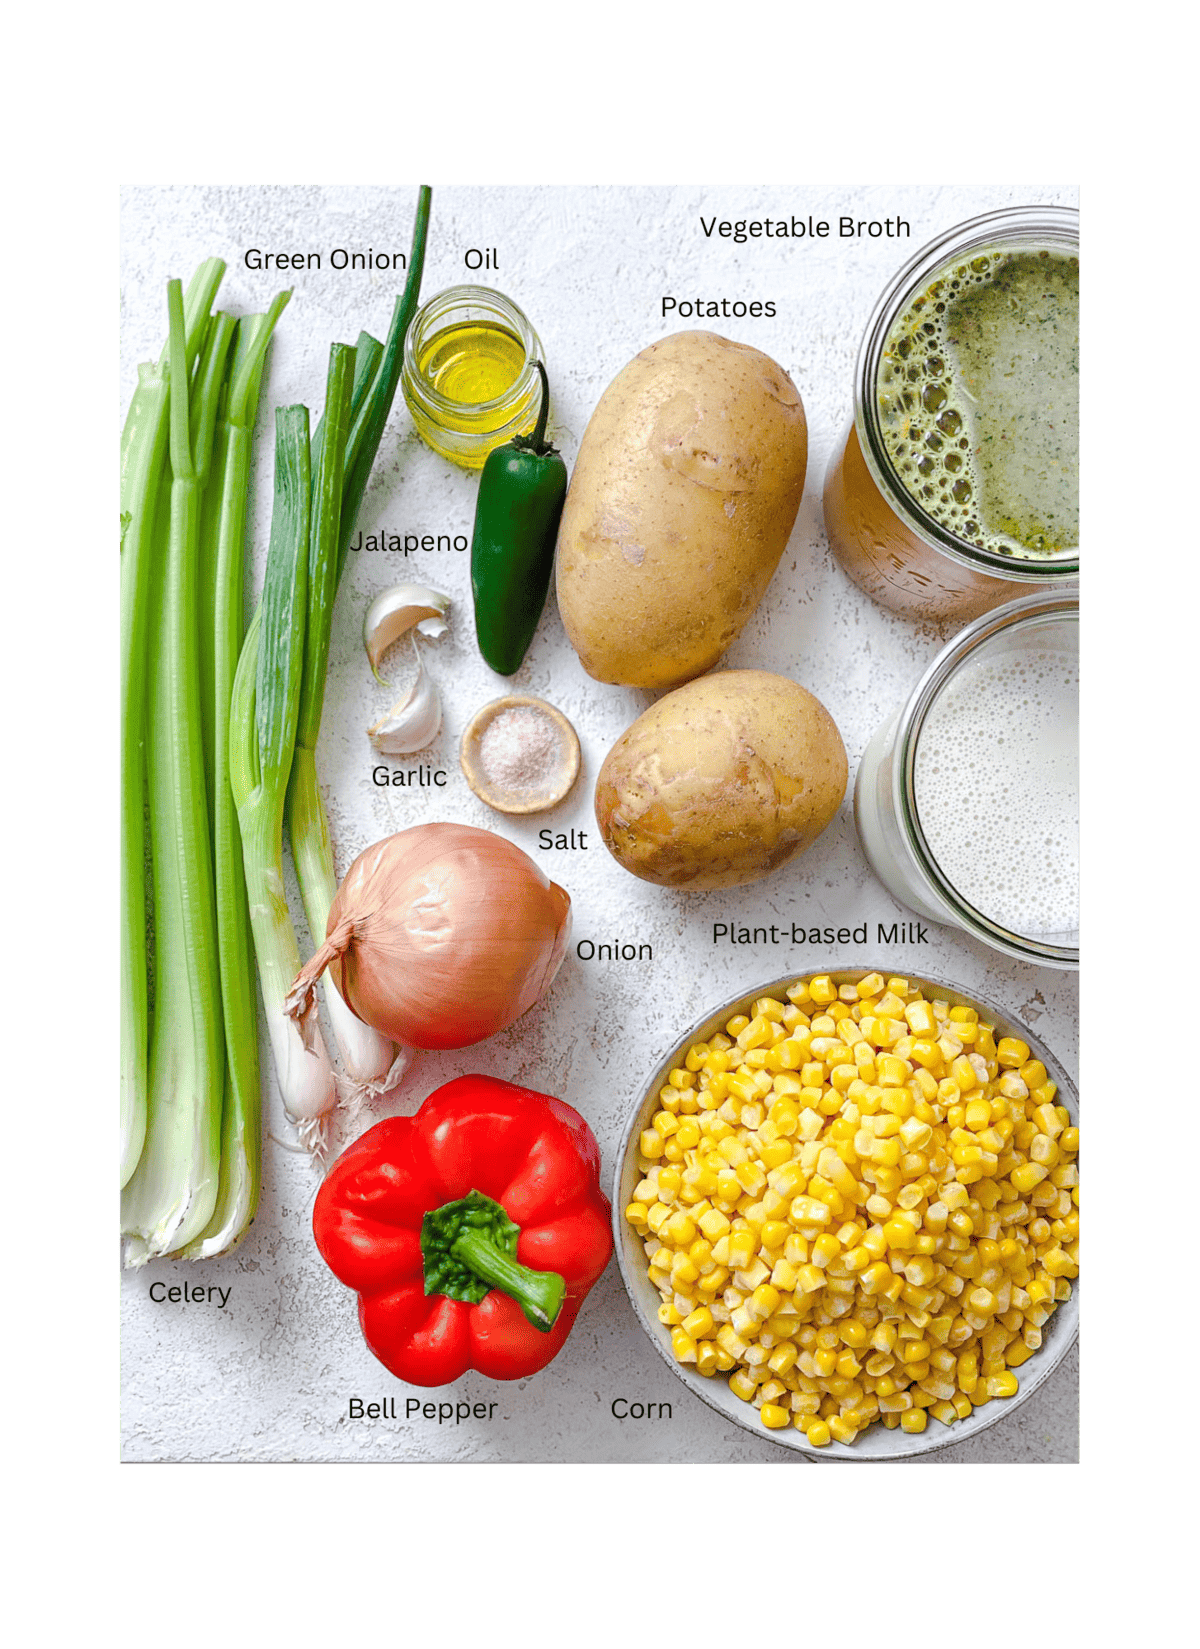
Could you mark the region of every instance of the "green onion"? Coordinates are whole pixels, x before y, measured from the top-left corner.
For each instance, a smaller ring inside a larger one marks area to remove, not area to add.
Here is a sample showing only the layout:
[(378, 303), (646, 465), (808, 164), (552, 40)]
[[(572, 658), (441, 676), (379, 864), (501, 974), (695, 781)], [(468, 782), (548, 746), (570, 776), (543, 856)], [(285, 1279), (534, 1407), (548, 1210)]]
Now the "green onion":
[(336, 1101), (333, 1073), (313, 1008), (298, 1027), (282, 1010), (288, 989), (300, 966), (298, 946), (289, 914), (283, 880), (282, 835), (286, 790), (292, 765), (304, 664), (311, 494), (308, 411), (299, 406), (277, 409), (275, 483), (270, 542), (262, 602), (248, 630), (235, 676), (230, 716), (230, 777), (238, 814), (253, 936), (277, 1079), (285, 1107), (307, 1145), (321, 1139), (324, 1118)]
[[(329, 830), (318, 782), (315, 753), (321, 721), (334, 602), (358, 512), (394, 398), (400, 372), (405, 337), (419, 300), (432, 191), (420, 188), (405, 289), (397, 298), (385, 348), (365, 333), (360, 335), (341, 500), (340, 525), (333, 551), (325, 560), (315, 553), (312, 559), (304, 679), (293, 769), (288, 798), (289, 838), (313, 946), (322, 945), (337, 883)], [(365, 1024), (346, 1005), (327, 973), (326, 1006), (344, 1063), (352, 1102), (366, 1095), (387, 1091), (401, 1076), (411, 1055)], [(314, 440), (314, 452), (323, 439), (331, 403), (327, 400), (326, 419)]]
[[(121, 1186), (128, 1184), (142, 1150), (146, 1130), (149, 1023), (145, 903), (145, 751), (148, 690), (148, 643), (153, 583), (156, 526), (166, 474), (169, 399), (168, 342), (159, 363), (139, 365), (139, 381), (123, 429), (121, 447), (121, 677), (122, 750), (121, 971)], [(189, 374), (208, 326), (211, 306), (225, 269), (223, 261), (210, 258), (192, 276), (184, 304), (184, 374)]]
[[(336, 489), (337, 514), (327, 505), (328, 515), (334, 522), (334, 531), (312, 541), (304, 676), (295, 751), (287, 804), (287, 823), (295, 868), (314, 949), (322, 944), (337, 883), (328, 825), (318, 783), (314, 752), (320, 727), (339, 560), (339, 529), (344, 470), (340, 464), (335, 477), (331, 467), (326, 481)], [(361, 1021), (344, 1002), (327, 972), (325, 1002), (350, 1091), (351, 1103), (395, 1085), (408, 1062), (407, 1052), (398, 1057), (391, 1041)], [(340, 440), (345, 444), (355, 415), (364, 402), (384, 348), (368, 334), (362, 333), (356, 350), (353, 390)], [(324, 459), (324, 440), (332, 403), (327, 403), (325, 416), (314, 437), (313, 448)]]
[(203, 1258), (227, 1251), (242, 1237), (256, 1213), (261, 1181), (261, 1096), (251, 928), (240, 837), (228, 763), (230, 707), (234, 674), (243, 639), (244, 547), (252, 439), (268, 342), (291, 293), (279, 293), (267, 314), (245, 317), (239, 327), (237, 347), (218, 430), (202, 529), (207, 526), (209, 581), (201, 588), (215, 615), (212, 692), (212, 746), (209, 775), (214, 831), (219, 960), (227, 1066), (222, 1112), (220, 1175), (216, 1209), (207, 1227), (184, 1252), (189, 1258)]
[(147, 693), (147, 642), (155, 519), (167, 447), (168, 375), (163, 365), (139, 365), (138, 411), (143, 421), (122, 478), (121, 612), (122, 646), (122, 769), (121, 950), (121, 1186), (127, 1185), (142, 1152), (146, 1126), (147, 1051), (149, 1035), (144, 856), (145, 758), (145, 709)]
[(199, 649), (202, 722), (210, 837), (214, 819), (215, 739), (214, 653), (215, 649), (215, 610), (214, 605), (216, 514), (220, 503), (220, 488), (207, 485), (211, 473), (218, 420), (227, 388), (226, 372), (238, 324), (233, 316), (220, 312), (214, 316), (195, 370), (191, 397), (190, 436), (200, 503), (197, 588), (194, 609)]
[(340, 581), (349, 545), (400, 378), (405, 337), (417, 306), (424, 261), (432, 191), (428, 186), (420, 186), (406, 285), (397, 299), (382, 360), (363, 407), (354, 424), (346, 454), (338, 571)]
[[(169, 451), (172, 475), (167, 546), (156, 633), (148, 650), (153, 676), (147, 743), (149, 804), (155, 909), (155, 1009), (149, 1049), (145, 1140), (137, 1165), (122, 1194), (122, 1227), (130, 1239), (128, 1261), (138, 1263), (184, 1246), (206, 1226), (216, 1204), (224, 1065), (212, 852), (208, 824), (200, 699), (200, 661), (195, 609), (199, 567), (199, 485), (189, 431), (189, 362), (181, 282), (168, 284), (169, 344)], [(195, 409), (200, 429), (209, 415), (198, 400)], [(199, 385), (198, 396), (214, 393), (211, 380)]]
[[(352, 431), (358, 419), (374, 379), (384, 351), (383, 346), (378, 340), (364, 330), (359, 335), (355, 348), (355, 365), (350, 410), (350, 426)], [(311, 444), (311, 459), (314, 475), (318, 466), (324, 441), (324, 416), (318, 422)], [(343, 462), (343, 477), (346, 471)]]

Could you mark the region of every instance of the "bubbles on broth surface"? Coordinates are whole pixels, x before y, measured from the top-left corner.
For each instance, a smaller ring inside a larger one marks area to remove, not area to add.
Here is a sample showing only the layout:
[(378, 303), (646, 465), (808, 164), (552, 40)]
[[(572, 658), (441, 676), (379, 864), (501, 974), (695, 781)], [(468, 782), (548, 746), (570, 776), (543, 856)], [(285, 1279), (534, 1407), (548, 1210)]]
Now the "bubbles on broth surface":
[[(904, 489), (934, 521), (960, 539), (997, 554), (1020, 557), (1057, 554), (1077, 547), (1077, 490), (1073, 500), (1077, 413), (1069, 403), (1077, 393), (1077, 326), (1071, 339), (1070, 279), (1077, 283), (1077, 258), (993, 248), (943, 270), (899, 315), (886, 341), (877, 375), (877, 399), (884, 444)], [(989, 388), (1003, 404), (983, 409), (972, 395), (967, 379), (981, 377), (980, 360), (1010, 348), (1007, 325), (1018, 373), (1000, 373)], [(972, 305), (992, 286), (1003, 294), (997, 314), (974, 313)], [(967, 331), (977, 358), (960, 360), (954, 346)], [(1050, 376), (1045, 394), (1039, 378), (1045, 362)]]

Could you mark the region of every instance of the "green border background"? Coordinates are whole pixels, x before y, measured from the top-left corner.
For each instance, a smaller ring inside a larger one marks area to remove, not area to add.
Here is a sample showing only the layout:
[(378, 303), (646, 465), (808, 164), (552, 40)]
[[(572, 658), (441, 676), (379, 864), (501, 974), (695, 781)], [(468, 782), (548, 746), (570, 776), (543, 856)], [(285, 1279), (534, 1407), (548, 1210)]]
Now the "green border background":
[[(953, 48), (969, 65), (970, 97), (950, 96), (945, 52), (921, 67), (910, 37), (893, 69), (894, 15), (855, 8), (840, 27), (802, 12), (608, 9), (573, 15), (460, 8), (428, 18), (388, 7), (278, 13), (261, 26), (230, 6), (176, 18), (142, 3), (87, 20), (53, 45), (59, 87), (21, 126), (34, 162), (12, 181), (12, 406), (22, 414), (10, 479), (10, 726), (16, 769), (10, 818), (47, 874), (10, 873), (10, 949), (21, 983), (7, 996), (18, 1055), (7, 1102), (12, 1267), (10, 1444), (22, 1487), (10, 1501), (39, 1560), (24, 1569), (37, 1628), (20, 1642), (76, 1641), (68, 1630), (121, 1629), (152, 1644), (427, 1637), (456, 1644), (472, 1629), (535, 1638), (845, 1631), (1011, 1634), (1094, 1617), (1109, 1580), (1078, 1594), (1070, 1574), (1143, 1496), (1142, 1465), (1186, 1414), (1167, 1364), (1154, 1364), (1171, 1397), (1146, 1405), (1132, 1311), (1152, 1309), (1140, 1272), (1158, 1239), (1123, 1199), (1169, 1183), (1149, 1132), (1153, 1100), (1109, 1002), (1113, 986), (1151, 986), (1178, 951), (1150, 942), (1173, 852), (1185, 863), (1175, 818), (1145, 800), (1177, 771), (1193, 699), (1164, 680), (1164, 607), (1164, 579), (1193, 547), (1167, 503), (1134, 495), (1129, 464), (1153, 359), (1104, 354), (1169, 220), (1170, 179), (1131, 146), (1121, 106), (1149, 74), (1138, 55), (1083, 64), (1072, 21), (1020, 6), (979, 46), (956, 15)], [(107, 713), (115, 600), (110, 512), (112, 403), (114, 196), (119, 181), (381, 177), (397, 171), (478, 180), (856, 180), (1081, 178), (1090, 264), (1087, 311), (1091, 361), (1111, 357), (1085, 399), (1090, 565), (1086, 606), (1085, 1056), (1091, 1213), (1083, 1467), (1049, 1481), (992, 1474), (772, 1474), (767, 1468), (127, 1466), (117, 1464), (109, 1180), (115, 1028), (110, 989), (115, 822)], [(1106, 71), (1114, 96), (1086, 111), (1083, 81)], [(1181, 437), (1158, 425), (1158, 460), (1185, 463)], [(1186, 971), (1178, 1026), (1187, 1038), (1193, 971)], [(913, 1580), (937, 1578), (920, 1602)]]

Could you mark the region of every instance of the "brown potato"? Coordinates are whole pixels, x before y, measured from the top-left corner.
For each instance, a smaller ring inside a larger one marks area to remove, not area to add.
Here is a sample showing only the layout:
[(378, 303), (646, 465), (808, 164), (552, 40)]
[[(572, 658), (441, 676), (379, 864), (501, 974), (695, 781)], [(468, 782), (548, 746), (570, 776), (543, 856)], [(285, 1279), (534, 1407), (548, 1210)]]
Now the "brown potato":
[(585, 431), (562, 514), (557, 547), (557, 598), (564, 625), (587, 673), (604, 682), (655, 689), (676, 687), (711, 668), (742, 629), (766, 590), (794, 525), (803, 490), (807, 455), (806, 421), (800, 395), (784, 369), (758, 350), (701, 330), (670, 335), (637, 355), (605, 391)]
[(641, 879), (667, 886), (698, 890), (732, 887), (760, 879), (808, 848), (832, 820), (845, 794), (848, 772), (845, 748), (833, 719), (816, 698), (788, 678), (762, 671), (730, 671), (707, 676), (666, 695), (640, 716), (611, 749), (596, 780), (595, 815), (605, 844), (623, 867)]

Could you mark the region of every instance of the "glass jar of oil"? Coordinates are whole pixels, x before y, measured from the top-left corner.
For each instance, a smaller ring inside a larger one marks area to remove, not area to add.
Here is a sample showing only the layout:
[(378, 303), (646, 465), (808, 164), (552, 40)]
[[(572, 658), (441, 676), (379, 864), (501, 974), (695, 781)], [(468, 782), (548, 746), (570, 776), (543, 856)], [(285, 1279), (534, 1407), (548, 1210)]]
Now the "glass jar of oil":
[(539, 407), (540, 381), (535, 365), (541, 354), (540, 341), (523, 312), (503, 294), (483, 287), (463, 285), (438, 293), (417, 313), (406, 337), (401, 381), (404, 395), (418, 433), (432, 449), (465, 468), (480, 469), (490, 451), (515, 436), (533, 432)]

